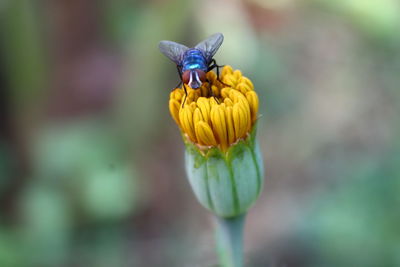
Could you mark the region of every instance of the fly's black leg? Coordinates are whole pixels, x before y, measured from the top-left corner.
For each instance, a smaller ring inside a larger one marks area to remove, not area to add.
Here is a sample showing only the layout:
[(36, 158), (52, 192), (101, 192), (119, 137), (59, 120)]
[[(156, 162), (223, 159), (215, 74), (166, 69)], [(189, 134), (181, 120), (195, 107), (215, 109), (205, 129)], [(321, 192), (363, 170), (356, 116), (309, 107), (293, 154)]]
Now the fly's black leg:
[(188, 94), (187, 95), (187, 91), (184, 83), (181, 84), (183, 84), (183, 88), (185, 93), (184, 100), (182, 103), (181, 107), (185, 106), (184, 105)]
[(212, 86), (210, 81), (207, 79), (206, 78), (206, 82), (208, 82), (209, 86), (209, 93), (214, 99), (218, 104), (220, 103), (218, 99), (214, 94), (212, 90)]
[(217, 80), (222, 84), (228, 87), (230, 86), (226, 84), (220, 80), (219, 73), (219, 69), (220, 67), (224, 67), (226, 65), (217, 65), (216, 61), (214, 60), (216, 59), (211, 59), (213, 60), (209, 63), (211, 64), (211, 63), (213, 64), (208, 67), (208, 71), (212, 70), (212, 69), (216, 68), (217, 74)]
[(178, 88), (182, 85), (182, 81), (180, 81), (173, 89), (174, 91), (177, 87)]
[(183, 83), (182, 79), (182, 75), (181, 66), (179, 65), (175, 66), (177, 67), (177, 70), (180, 78), (180, 82), (178, 84), (175, 88), (177, 88)]
[(180, 81), (176, 87), (174, 88), (177, 88), (181, 86), (182, 84), (185, 93), (184, 100), (181, 106), (183, 107), (186, 100), (188, 93), (187, 95), (187, 91), (184, 82), (183, 84), (182, 73), (181, 68), (183, 68), (179, 65), (177, 65), (177, 70), (180, 77)]
[(181, 72), (180, 74), (179, 70), (178, 68), (178, 72), (180, 76), (180, 82), (171, 90), (173, 91), (177, 88), (178, 88), (183, 84)]
[(179, 88), (182, 84), (183, 83), (182, 78), (181, 68), (178, 64), (177, 66), (177, 70), (180, 78), (180, 82), (172, 89), (172, 91), (176, 89), (177, 88)]

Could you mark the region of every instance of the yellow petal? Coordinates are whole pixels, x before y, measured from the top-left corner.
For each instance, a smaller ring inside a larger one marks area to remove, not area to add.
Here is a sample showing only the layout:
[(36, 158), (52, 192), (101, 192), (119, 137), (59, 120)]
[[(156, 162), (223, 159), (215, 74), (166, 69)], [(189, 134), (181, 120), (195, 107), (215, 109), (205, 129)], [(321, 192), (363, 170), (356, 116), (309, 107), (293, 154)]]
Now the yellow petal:
[(246, 93), (246, 97), (249, 103), (250, 108), (251, 112), (252, 123), (253, 122), (257, 119), (257, 118), (259, 102), (257, 94), (256, 95), (255, 91), (250, 91)]
[(217, 86), (213, 85), (212, 88), (213, 96), (218, 97), (220, 96), (220, 91)]
[(218, 104), (214, 97), (210, 97), (212, 98), (209, 98), (209, 102), (211, 107), (215, 105), (219, 105)]
[(235, 75), (236, 80), (239, 80), (242, 76), (242, 74), (240, 70), (235, 70), (233, 73), (234, 77)]
[(227, 130), (228, 144), (230, 145), (235, 142), (235, 132), (234, 127), (233, 116), (232, 114), (233, 110), (232, 106), (228, 106), (227, 108), (226, 106), (226, 113), (225, 111), (226, 121)]
[(247, 129), (247, 122), (246, 117), (241, 105), (238, 105), (240, 122), (241, 127), (240, 129), (238, 138), (242, 138), (246, 133)]
[(170, 95), (170, 99), (177, 99), (175, 100), (180, 101), (182, 99), (183, 93), (178, 87), (177, 89), (176, 89), (172, 91), (171, 91)]
[(246, 78), (248, 77), (243, 77), (243, 75), (239, 80), (240, 83), (243, 83), (247, 84), (251, 91), (252, 90), (254, 89), (254, 86), (250, 79)]
[(211, 71), (206, 74), (206, 78), (213, 83), (214, 83), (217, 77), (216, 73), (212, 71)]
[(169, 104), (169, 109), (172, 116), (176, 123), (180, 126), (179, 116), (180, 104), (176, 99), (170, 99)]
[(237, 88), (237, 90), (241, 91), (242, 94), (246, 94), (246, 92), (251, 91), (250, 87), (245, 83), (242, 82), (238, 84), (236, 88)]
[(199, 108), (196, 108), (194, 111), (193, 116), (193, 120), (194, 124), (195, 124), (200, 121), (204, 121), (202, 114)]
[(222, 98), (226, 99), (227, 98), (229, 97), (229, 93), (231, 89), (232, 88), (226, 87), (221, 90), (221, 94)]
[(224, 75), (232, 74), (233, 72), (233, 70), (231, 66), (228, 65), (224, 66), (224, 67), (221, 73), (221, 76), (226, 76)]
[(227, 75), (223, 77), (222, 81), (226, 84), (231, 87), (235, 87), (236, 86), (236, 82), (237, 82), (234, 76), (232, 75)]
[(238, 100), (238, 104), (239, 102), (241, 106), (241, 108), (245, 116), (246, 122), (247, 122), (246, 127), (247, 132), (251, 127), (251, 113), (250, 109), (249, 104), (246, 98), (242, 96), (240, 96)]
[(238, 104), (235, 104), (233, 107), (233, 113), (232, 111), (234, 125), (235, 135), (235, 139), (237, 140), (241, 135), (241, 128), (240, 111), (240, 107), (239, 109)]
[(243, 112), (244, 111), (246, 127), (245, 129), (242, 137), (245, 137), (248, 132), (250, 132), (252, 124), (250, 111), (248, 106), (246, 109), (243, 105), (242, 107)]
[(224, 101), (225, 105), (228, 106), (233, 106), (233, 103), (231, 99), (227, 98), (225, 98)]
[(194, 130), (193, 119), (193, 113), (190, 107), (189, 106), (185, 106), (181, 111), (179, 115), (180, 119), (181, 125), (184, 131), (189, 137), (192, 140), (190, 141), (196, 142), (196, 138)]
[(192, 102), (192, 104), (191, 102), (189, 106), (191, 110), (193, 113), (194, 111), (195, 110), (197, 106), (196, 102)]
[(209, 83), (205, 82), (206, 83), (203, 83), (200, 89), (201, 91), (201, 96), (207, 96), (209, 91)]
[(212, 130), (210, 126), (206, 123), (202, 121), (198, 121), (200, 122), (196, 123), (196, 135), (199, 139), (202, 144), (209, 146), (215, 146), (218, 144), (217, 143)]
[(224, 150), (226, 148), (228, 144), (227, 139), (227, 130), (225, 118), (225, 109), (223, 106), (219, 105), (214, 105), (211, 110), (211, 114), (212, 128), (214, 132), (218, 142)]
[(200, 97), (197, 101), (197, 106), (199, 107), (202, 114), (203, 118), (205, 122), (210, 123), (210, 113), (211, 109), (209, 100), (208, 99), (204, 97)]

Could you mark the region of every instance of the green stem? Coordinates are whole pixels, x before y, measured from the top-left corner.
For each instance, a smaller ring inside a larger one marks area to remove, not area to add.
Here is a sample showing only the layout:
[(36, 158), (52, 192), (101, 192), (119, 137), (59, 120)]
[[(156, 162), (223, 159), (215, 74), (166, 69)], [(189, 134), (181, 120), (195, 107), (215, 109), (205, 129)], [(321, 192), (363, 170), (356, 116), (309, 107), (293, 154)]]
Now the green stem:
[(243, 229), (245, 217), (247, 215), (243, 214), (233, 218), (225, 218), (217, 217), (217, 230), (216, 228), (218, 254), (220, 259), (221, 266), (226, 267), (243, 267)]

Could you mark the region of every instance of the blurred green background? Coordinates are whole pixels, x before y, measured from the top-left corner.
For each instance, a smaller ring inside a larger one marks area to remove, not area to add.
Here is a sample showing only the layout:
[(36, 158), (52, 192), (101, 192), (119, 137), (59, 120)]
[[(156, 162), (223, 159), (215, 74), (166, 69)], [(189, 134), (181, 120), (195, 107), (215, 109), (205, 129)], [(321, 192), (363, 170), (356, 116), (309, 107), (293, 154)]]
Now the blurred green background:
[(192, 46), (212, 33), (222, 32), (226, 38), (216, 57), (217, 62), (239, 69), (252, 80), (259, 94), (261, 118), (258, 135), (265, 158), (266, 180), (262, 196), (249, 213), (245, 234), (246, 266), (400, 266), (400, 104), (400, 2), (396, 0), (271, 0), (205, 1), (61, 0), (55, 1), (1, 0), (0, 9), (0, 267), (91, 266), (217, 266), (214, 244), (212, 217), (195, 200), (184, 174), (182, 141), (179, 132), (168, 111), (169, 92), (178, 81), (175, 66), (158, 51), (158, 42), (164, 39), (177, 41)]

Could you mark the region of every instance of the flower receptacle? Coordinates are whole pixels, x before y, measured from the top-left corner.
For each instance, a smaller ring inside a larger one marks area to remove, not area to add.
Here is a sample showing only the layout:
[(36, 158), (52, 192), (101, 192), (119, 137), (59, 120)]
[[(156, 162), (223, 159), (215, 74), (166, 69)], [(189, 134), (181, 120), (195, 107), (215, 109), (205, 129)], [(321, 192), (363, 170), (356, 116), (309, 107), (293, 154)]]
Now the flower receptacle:
[(263, 168), (262, 159), (258, 143), (255, 138), (256, 127), (253, 127), (252, 133), (248, 135), (246, 139), (240, 140), (236, 143), (231, 145), (225, 152), (216, 147), (206, 149), (202, 149), (190, 142), (186, 142), (186, 150), (185, 154), (186, 168), (187, 175), (192, 188), (199, 202), (206, 208), (215, 214), (221, 217), (228, 218), (239, 216), (247, 211), (257, 199), (261, 191), (263, 183)]

